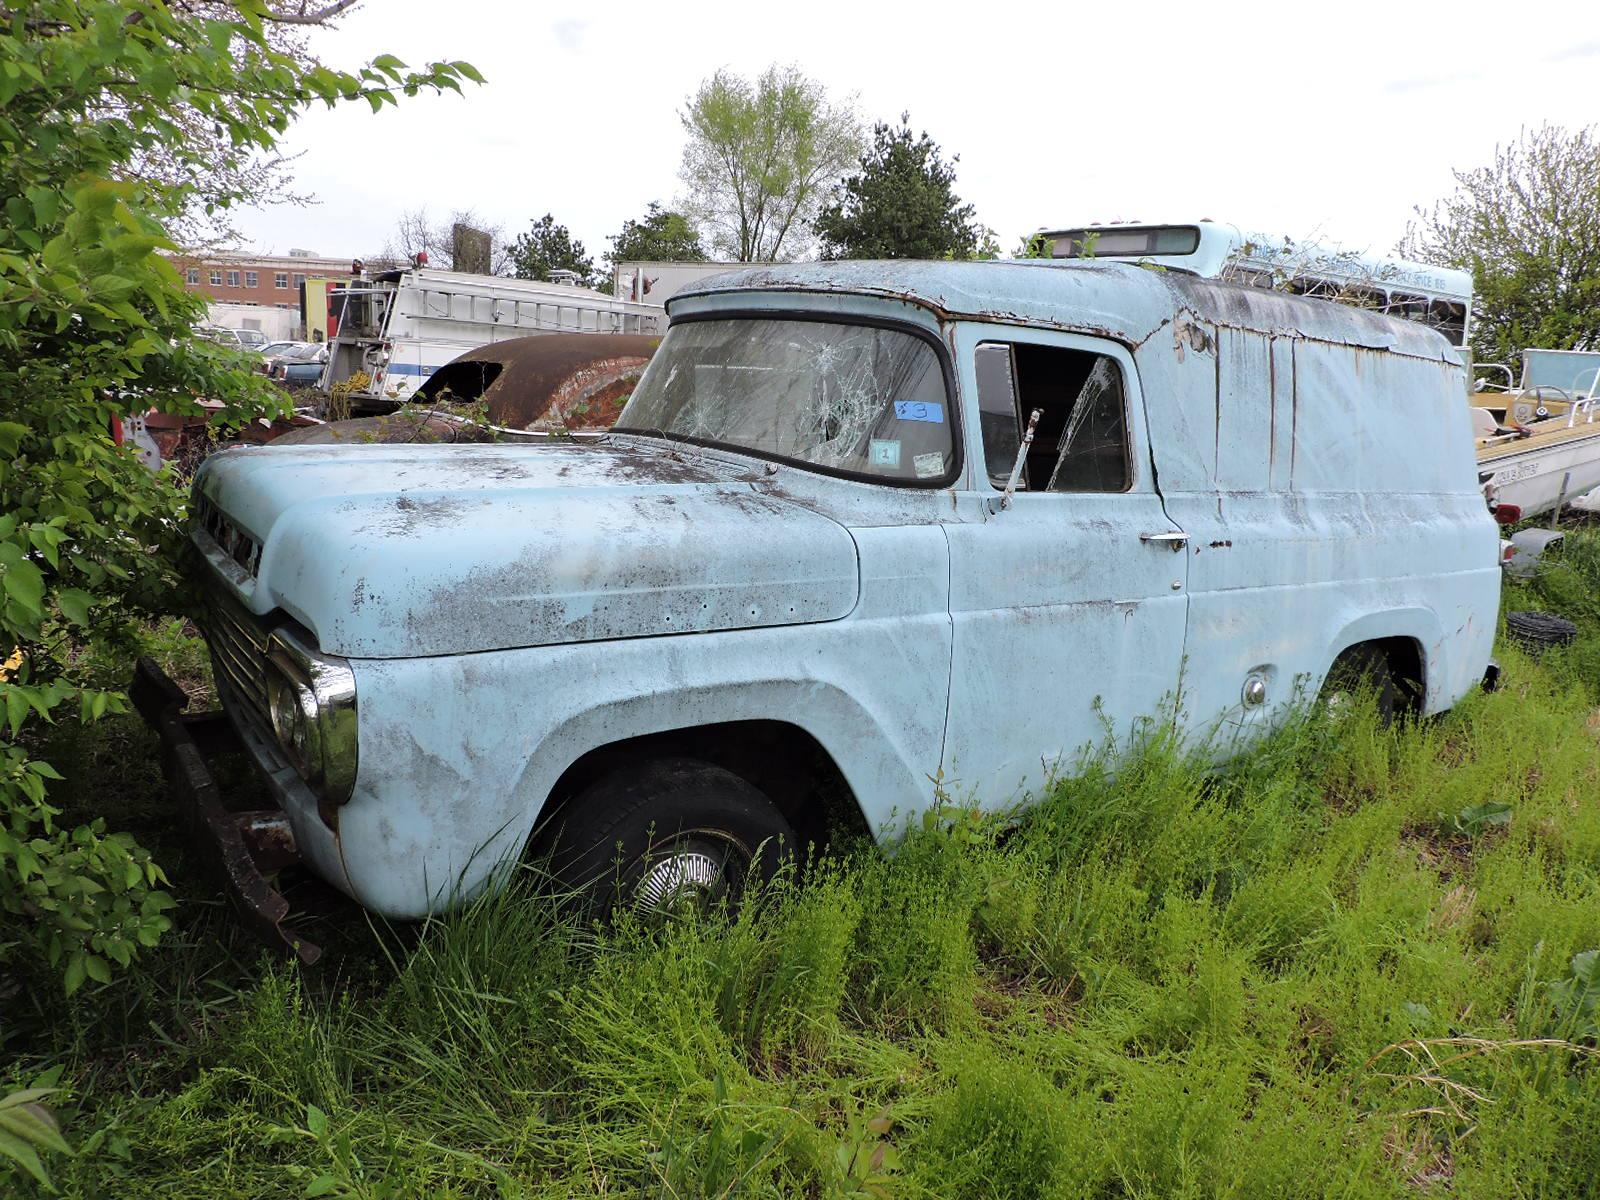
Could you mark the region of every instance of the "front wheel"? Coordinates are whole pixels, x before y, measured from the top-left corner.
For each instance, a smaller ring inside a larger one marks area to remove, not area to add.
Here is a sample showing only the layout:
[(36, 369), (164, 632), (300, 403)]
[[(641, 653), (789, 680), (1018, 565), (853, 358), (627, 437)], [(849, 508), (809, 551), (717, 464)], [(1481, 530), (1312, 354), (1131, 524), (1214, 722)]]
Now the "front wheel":
[(582, 895), (603, 915), (630, 910), (650, 918), (709, 908), (724, 900), (736, 901), (751, 883), (771, 878), (782, 852), (794, 845), (794, 833), (787, 820), (763, 793), (734, 773), (698, 759), (663, 758), (623, 766), (593, 783), (569, 801), (534, 841), (534, 857), (545, 859), (558, 886)]

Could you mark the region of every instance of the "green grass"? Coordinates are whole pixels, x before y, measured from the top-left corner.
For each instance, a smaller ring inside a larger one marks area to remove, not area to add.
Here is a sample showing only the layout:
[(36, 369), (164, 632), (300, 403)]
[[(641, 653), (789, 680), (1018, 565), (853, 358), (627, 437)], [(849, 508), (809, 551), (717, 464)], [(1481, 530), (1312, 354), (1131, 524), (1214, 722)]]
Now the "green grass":
[[(961, 814), (914, 834), (891, 860), (862, 850), (776, 882), (739, 912), (658, 930), (579, 928), (517, 889), (418, 931), (370, 931), (357, 912), (331, 966), (304, 973), (258, 952), (216, 906), (163, 817), (149, 739), (130, 722), (61, 737), (75, 768), (71, 804), (125, 813), (162, 857), (186, 898), (175, 938), (132, 976), (68, 1006), (38, 983), (5, 1001), (0, 1093), (62, 1066), (64, 1128), (78, 1155), (48, 1162), (61, 1193), (76, 1196), (851, 1196), (855, 1197), (1582, 1196), (1600, 1179), (1600, 1066), (1593, 1054), (1600, 976), (1581, 955), (1600, 944), (1600, 541), (1587, 537), (1550, 578), (1514, 589), (1509, 607), (1550, 607), (1582, 618), (1580, 642), (1536, 662), (1504, 647), (1508, 685), (1438, 720), (1381, 731), (1361, 708), (1296, 724), (1215, 776), (1158, 740), (1097, 759), (1011, 829)], [(173, 636), (168, 660), (193, 652)]]

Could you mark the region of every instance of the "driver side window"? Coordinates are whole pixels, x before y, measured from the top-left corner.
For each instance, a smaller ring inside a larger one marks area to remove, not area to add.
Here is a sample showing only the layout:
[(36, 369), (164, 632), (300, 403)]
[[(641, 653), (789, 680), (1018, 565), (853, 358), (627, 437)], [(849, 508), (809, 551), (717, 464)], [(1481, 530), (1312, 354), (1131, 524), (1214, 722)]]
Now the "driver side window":
[(1128, 442), (1125, 396), (1120, 365), (1113, 358), (1087, 351), (1019, 342), (984, 342), (975, 349), (975, 368), (985, 464), (992, 486), (1005, 488), (1032, 411), (1041, 413), (1018, 482), (1017, 491), (1086, 492), (1120, 492), (1129, 489), (1132, 474)]

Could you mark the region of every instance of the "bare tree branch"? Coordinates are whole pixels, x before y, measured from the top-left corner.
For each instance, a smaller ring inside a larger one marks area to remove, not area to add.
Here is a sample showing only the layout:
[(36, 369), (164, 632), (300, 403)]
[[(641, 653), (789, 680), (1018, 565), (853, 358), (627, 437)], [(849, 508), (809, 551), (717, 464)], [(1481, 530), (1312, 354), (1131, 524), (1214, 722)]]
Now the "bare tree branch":
[(311, 25), (324, 25), (354, 7), (361, 0), (336, 0), (313, 12), (306, 12), (304, 3), (299, 13), (285, 13), (270, 9), (265, 12), (264, 16), (271, 21), (282, 24)]

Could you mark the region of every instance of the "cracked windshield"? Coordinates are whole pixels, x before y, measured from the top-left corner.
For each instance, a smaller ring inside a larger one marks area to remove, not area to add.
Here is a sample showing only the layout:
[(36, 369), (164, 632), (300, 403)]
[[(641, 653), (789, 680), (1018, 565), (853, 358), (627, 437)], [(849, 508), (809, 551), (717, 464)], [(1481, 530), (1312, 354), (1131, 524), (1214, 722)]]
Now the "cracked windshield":
[(738, 448), (825, 468), (915, 483), (944, 483), (953, 465), (953, 442), (943, 376), (937, 356), (923, 339), (897, 329), (816, 321), (731, 319), (699, 321), (673, 328), (618, 421), (617, 429), (668, 434), (704, 443)]

